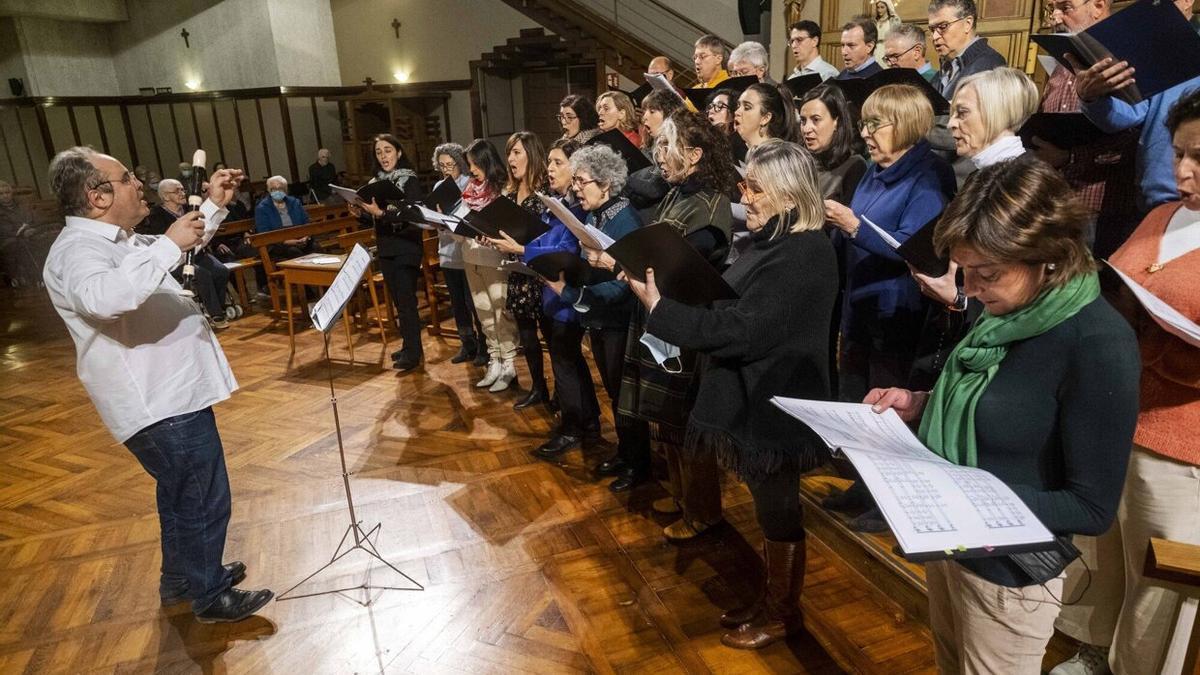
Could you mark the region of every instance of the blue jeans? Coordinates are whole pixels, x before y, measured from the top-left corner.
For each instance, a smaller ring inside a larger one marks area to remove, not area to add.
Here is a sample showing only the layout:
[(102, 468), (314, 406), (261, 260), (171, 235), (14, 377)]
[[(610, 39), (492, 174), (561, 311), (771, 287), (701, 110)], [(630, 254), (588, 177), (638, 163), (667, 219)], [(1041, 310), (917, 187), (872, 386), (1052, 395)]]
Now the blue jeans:
[(192, 599), (193, 612), (201, 612), (212, 604), (216, 597), (231, 587), (231, 578), (223, 567), (222, 559), (231, 508), (231, 496), (222, 446), (211, 407), (164, 419), (141, 430), (124, 443), (157, 483), (156, 497), (161, 529), (162, 559), (160, 594), (164, 597), (183, 594)]

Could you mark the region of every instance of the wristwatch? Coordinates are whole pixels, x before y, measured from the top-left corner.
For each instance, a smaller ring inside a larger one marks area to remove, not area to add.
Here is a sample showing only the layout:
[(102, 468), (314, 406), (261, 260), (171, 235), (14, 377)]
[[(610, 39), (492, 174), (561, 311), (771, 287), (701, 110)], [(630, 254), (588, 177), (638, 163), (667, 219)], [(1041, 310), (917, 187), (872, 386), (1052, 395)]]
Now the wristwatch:
[(959, 290), (958, 288), (954, 301), (946, 306), (946, 311), (957, 312), (962, 312), (966, 311), (968, 303), (968, 299), (960, 288)]

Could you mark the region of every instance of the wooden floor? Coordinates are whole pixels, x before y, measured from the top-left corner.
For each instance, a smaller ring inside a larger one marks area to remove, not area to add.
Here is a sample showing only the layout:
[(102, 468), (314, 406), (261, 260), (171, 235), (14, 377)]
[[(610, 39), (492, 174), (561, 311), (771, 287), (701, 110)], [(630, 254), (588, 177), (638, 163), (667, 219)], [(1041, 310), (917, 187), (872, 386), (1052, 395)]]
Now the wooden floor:
[[(749, 594), (758, 573), (756, 552), (761, 542), (746, 491), (730, 479), (723, 490), (730, 527), (685, 546), (665, 544), (660, 530), (669, 520), (651, 513), (649, 503), (665, 493), (654, 487), (616, 498), (586, 470), (610, 449), (571, 453), (562, 467), (535, 461), (528, 451), (545, 438), (553, 420), (543, 411), (513, 412), (514, 393), (492, 395), (472, 388), (478, 369), (448, 363), (458, 343), (426, 337), (426, 369), (402, 376), (383, 366), (379, 341), (356, 335), (358, 364), (335, 364), (341, 420), (359, 518), (369, 527), (380, 522), (379, 551), (427, 590), (375, 592), (368, 607), (358, 592), (271, 603), (258, 617), (236, 625), (206, 626), (195, 623), (183, 605), (164, 612), (157, 602), (159, 547), (152, 481), (103, 427), (75, 375), (73, 346), (43, 294), (2, 291), (0, 303), (0, 672), (409, 673), (468, 672), (836, 673), (849, 669), (929, 673), (932, 664), (927, 632), (873, 604), (862, 584), (820, 546), (811, 546), (804, 605), (814, 631), (755, 654), (722, 647), (717, 615)], [(249, 571), (244, 587), (283, 590), (328, 560), (348, 524), (320, 339), (311, 329), (298, 335), (296, 357), (289, 363), (287, 331), (257, 314), (234, 323), (220, 338), (242, 389), (216, 408), (235, 499), (225, 559), (246, 561)], [(369, 566), (356, 552), (311, 590), (357, 584)], [(400, 585), (404, 580), (377, 564), (370, 571), (373, 583)], [(345, 337), (333, 332), (333, 357), (345, 359)]]

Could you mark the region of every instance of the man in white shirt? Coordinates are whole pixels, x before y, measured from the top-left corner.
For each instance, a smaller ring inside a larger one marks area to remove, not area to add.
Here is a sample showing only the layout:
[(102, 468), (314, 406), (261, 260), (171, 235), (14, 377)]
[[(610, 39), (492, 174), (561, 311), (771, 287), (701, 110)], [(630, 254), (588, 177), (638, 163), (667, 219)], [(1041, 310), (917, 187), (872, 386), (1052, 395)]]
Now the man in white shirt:
[(197, 619), (206, 623), (239, 621), (252, 615), (274, 596), (270, 590), (244, 591), (232, 587), (246, 575), (244, 563), (221, 564), (232, 503), (222, 447), (211, 406), (227, 398), (238, 387), (219, 344), (196, 303), (180, 294), (181, 288), (169, 272), (181, 263), (184, 249), (201, 246), (211, 238), (224, 218), (242, 171), (225, 169), (213, 173), (207, 199), (198, 211), (180, 217), (160, 236), (135, 234), (134, 229), (148, 213), (141, 182), (116, 159), (83, 146), (61, 151), (50, 164), (50, 184), (66, 217), (66, 225), (51, 248), (42, 274), (48, 292), (76, 345), (78, 374), (109, 431), (130, 450), (156, 482), (163, 557), (159, 592), (164, 605), (190, 600)]
[(821, 40), (821, 27), (811, 20), (803, 20), (792, 24), (789, 28), (789, 44), (797, 65), (788, 77), (791, 78), (811, 74), (817, 74), (821, 76), (822, 81), (835, 77), (839, 72), (837, 68), (823, 59), (818, 52)]

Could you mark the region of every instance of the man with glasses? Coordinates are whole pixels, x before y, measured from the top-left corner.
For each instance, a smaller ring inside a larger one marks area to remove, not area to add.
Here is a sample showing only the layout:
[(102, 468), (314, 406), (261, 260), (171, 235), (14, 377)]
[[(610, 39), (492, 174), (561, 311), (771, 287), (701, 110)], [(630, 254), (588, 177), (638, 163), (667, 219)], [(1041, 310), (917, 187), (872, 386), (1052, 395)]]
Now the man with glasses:
[(707, 34), (698, 39), (694, 45), (693, 63), (698, 80), (697, 88), (710, 89), (729, 78), (729, 73), (724, 69), (725, 53), (725, 44), (718, 36)]
[(925, 55), (925, 45), (926, 35), (922, 29), (912, 24), (903, 23), (893, 29), (885, 40), (884, 62), (888, 68), (906, 68), (915, 70), (929, 82), (933, 81), (938, 73), (929, 63)]
[(941, 69), (931, 84), (948, 100), (952, 98), (958, 82), (966, 76), (1007, 65), (1004, 57), (988, 45), (986, 38), (979, 37), (976, 32), (978, 13), (974, 0), (933, 0), (928, 8), (929, 23), (933, 45), (941, 60)]
[(839, 70), (820, 56), (819, 49), (821, 38), (821, 28), (817, 23), (807, 20), (803, 20), (792, 24), (789, 28), (789, 46), (796, 63), (794, 70), (789, 74), (788, 79), (805, 75), (814, 74), (820, 75), (823, 81), (837, 76)]
[(841, 37), (841, 52), (845, 68), (834, 78), (839, 80), (867, 78), (883, 69), (874, 58), (873, 53), (878, 40), (877, 29), (873, 21), (864, 16), (857, 16), (843, 26)]
[(237, 385), (219, 342), (193, 301), (180, 295), (181, 287), (169, 274), (181, 261), (184, 250), (205, 245), (224, 219), (242, 171), (226, 169), (213, 172), (204, 205), (174, 221), (162, 236), (136, 234), (134, 229), (148, 213), (141, 184), (118, 160), (84, 146), (57, 153), (49, 167), (50, 185), (66, 218), (65, 226), (52, 247), (42, 275), (54, 307), (65, 322), (76, 346), (78, 375), (111, 435), (126, 446), (155, 480), (162, 544), (162, 562), (159, 592), (163, 605), (190, 601), (197, 620), (205, 623), (242, 621), (263, 607), (274, 596), (270, 590), (244, 591), (233, 587), (245, 577), (244, 563), (221, 564), (232, 503), (223, 450), (211, 406), (230, 397)]
[(731, 77), (755, 76), (760, 82), (765, 82), (769, 84), (777, 84), (769, 74), (769, 57), (766, 49), (760, 42), (748, 41), (740, 44), (731, 51), (728, 61), (728, 70)]

